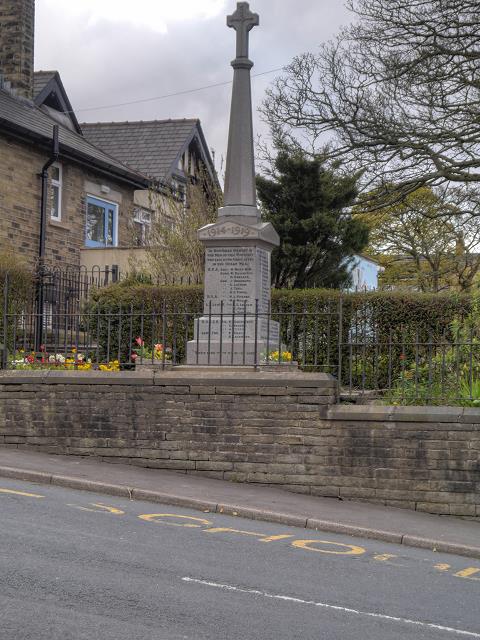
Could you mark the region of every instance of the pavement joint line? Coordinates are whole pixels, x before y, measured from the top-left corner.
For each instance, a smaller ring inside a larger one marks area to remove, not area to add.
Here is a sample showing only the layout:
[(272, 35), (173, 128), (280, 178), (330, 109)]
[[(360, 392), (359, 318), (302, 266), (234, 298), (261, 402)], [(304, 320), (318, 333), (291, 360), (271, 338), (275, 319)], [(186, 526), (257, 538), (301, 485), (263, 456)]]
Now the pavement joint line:
[(407, 533), (401, 534), (331, 521), (325, 521), (306, 517), (231, 504), (214, 502), (121, 485), (94, 481), (83, 478), (52, 474), (44, 472), (5, 466), (0, 466), (0, 477), (15, 479), (79, 490), (101, 493), (107, 495), (175, 506), (225, 515), (232, 515), (249, 519), (276, 523), (294, 527), (347, 535), (362, 538), (394, 543), (417, 548), (427, 549), (441, 553), (454, 554), (472, 558), (480, 559), (480, 546), (472, 546), (425, 538)]

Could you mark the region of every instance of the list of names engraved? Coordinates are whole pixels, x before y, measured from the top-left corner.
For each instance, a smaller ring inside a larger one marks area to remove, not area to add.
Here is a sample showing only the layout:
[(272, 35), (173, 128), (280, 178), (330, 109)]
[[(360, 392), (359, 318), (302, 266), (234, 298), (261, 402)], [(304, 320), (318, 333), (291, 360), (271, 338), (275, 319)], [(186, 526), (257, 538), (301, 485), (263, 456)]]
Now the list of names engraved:
[(205, 308), (205, 312), (219, 312), (222, 300), (225, 312), (231, 312), (234, 301), (237, 312), (241, 312), (246, 304), (248, 311), (252, 310), (256, 298), (255, 275), (255, 247), (211, 247), (206, 249)]
[(270, 272), (270, 256), (268, 252), (263, 249), (258, 248), (256, 249), (257, 259), (257, 284), (259, 288), (258, 295), (257, 295), (259, 302), (259, 310), (264, 313), (269, 311), (270, 295), (270, 283), (271, 279)]

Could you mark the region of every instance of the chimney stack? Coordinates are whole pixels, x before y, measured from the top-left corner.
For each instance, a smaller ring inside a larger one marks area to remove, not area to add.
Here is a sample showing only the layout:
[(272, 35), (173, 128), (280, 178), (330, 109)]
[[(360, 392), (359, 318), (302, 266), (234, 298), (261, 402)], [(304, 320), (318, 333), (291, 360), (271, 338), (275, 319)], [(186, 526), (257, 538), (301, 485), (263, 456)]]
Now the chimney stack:
[(12, 92), (24, 98), (33, 99), (34, 47), (34, 26), (35, 0), (0, 0), (0, 73), (5, 81), (11, 85)]

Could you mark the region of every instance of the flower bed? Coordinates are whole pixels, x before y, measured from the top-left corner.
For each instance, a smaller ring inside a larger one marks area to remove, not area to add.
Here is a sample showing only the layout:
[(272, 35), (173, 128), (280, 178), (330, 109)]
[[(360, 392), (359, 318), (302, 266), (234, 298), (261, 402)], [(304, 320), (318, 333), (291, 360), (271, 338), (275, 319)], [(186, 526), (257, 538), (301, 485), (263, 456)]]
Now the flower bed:
[(27, 353), (21, 349), (17, 351), (8, 361), (8, 368), (18, 370), (69, 370), (88, 371), (92, 370), (109, 371), (120, 371), (120, 364), (118, 360), (112, 360), (107, 363), (97, 363), (93, 362), (91, 357), (81, 353), (80, 354), (75, 347), (65, 353), (50, 353), (42, 346), (40, 352), (31, 351)]
[(165, 363), (171, 363), (172, 359), (172, 350), (169, 348), (164, 348), (164, 345), (160, 343), (154, 344), (152, 348), (147, 347), (144, 341), (141, 337), (137, 337), (132, 348), (131, 359), (137, 366), (152, 364), (157, 365), (162, 365)]

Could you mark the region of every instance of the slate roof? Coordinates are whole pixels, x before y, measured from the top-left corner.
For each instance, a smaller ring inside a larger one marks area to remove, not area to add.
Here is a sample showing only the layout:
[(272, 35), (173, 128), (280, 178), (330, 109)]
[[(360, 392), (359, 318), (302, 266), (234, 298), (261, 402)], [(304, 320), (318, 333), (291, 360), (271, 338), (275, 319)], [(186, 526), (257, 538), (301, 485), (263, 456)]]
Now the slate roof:
[(45, 87), (50, 81), (58, 73), (55, 71), (40, 71), (34, 73), (34, 81), (33, 94), (35, 99), (42, 91)]
[[(0, 131), (5, 131), (28, 140), (33, 141), (47, 150), (51, 148), (53, 125), (58, 123), (31, 102), (14, 96), (6, 90), (0, 89)], [(93, 168), (94, 167), (110, 175), (139, 188), (148, 186), (149, 180), (139, 172), (132, 169), (117, 159), (97, 148), (79, 134), (65, 127), (60, 125), (59, 130), (60, 153), (62, 157), (69, 158)]]
[[(81, 127), (85, 137), (95, 145), (146, 175), (158, 180), (169, 178), (176, 167), (179, 158), (197, 132), (200, 138), (204, 142), (199, 120), (195, 119), (184, 119), (180, 120), (163, 120), (132, 122), (90, 123), (82, 123)], [(208, 147), (204, 144), (205, 149), (208, 155)]]

